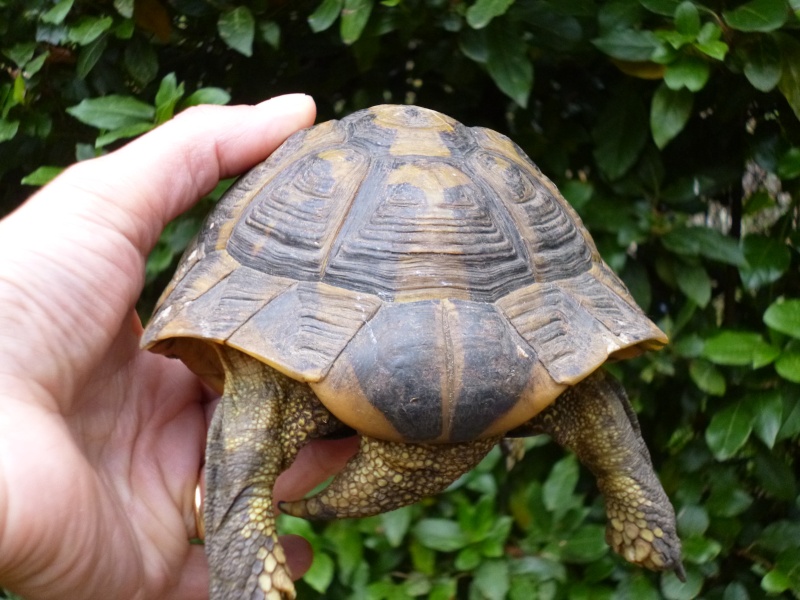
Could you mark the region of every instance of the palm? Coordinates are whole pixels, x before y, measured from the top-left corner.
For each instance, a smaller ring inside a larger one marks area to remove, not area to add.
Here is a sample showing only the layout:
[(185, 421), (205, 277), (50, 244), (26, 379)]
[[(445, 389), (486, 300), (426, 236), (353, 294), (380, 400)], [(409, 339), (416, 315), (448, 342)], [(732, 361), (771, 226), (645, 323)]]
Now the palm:
[[(56, 419), (50, 411), (34, 406), (18, 420), (25, 424), (18, 436), (29, 441), (15, 462), (22, 476), (10, 479), (23, 483), (8, 495), (25, 500), (8, 506), (8, 525), (2, 538), (7, 550), (30, 562), (15, 577), (26, 582), (21, 589), (32, 597), (102, 597), (113, 590), (113, 597), (161, 598), (170, 590), (182, 596), (200, 596), (205, 587), (202, 547), (189, 545), (193, 524), (193, 499), (205, 431), (202, 404), (197, 402), (198, 386), (189, 384), (184, 392), (170, 394), (155, 382), (164, 366), (153, 371), (144, 356), (133, 361), (131, 368), (106, 382), (90, 381), (85, 395), (75, 401), (83, 407), (73, 415)], [(123, 393), (118, 392), (135, 377), (140, 365), (151, 369), (153, 385)], [(70, 564), (60, 564), (72, 549), (81, 549)], [(186, 373), (178, 373), (164, 381), (187, 381)], [(182, 582), (175, 580), (191, 572), (195, 575)], [(61, 491), (55, 496), (48, 492), (55, 487)]]

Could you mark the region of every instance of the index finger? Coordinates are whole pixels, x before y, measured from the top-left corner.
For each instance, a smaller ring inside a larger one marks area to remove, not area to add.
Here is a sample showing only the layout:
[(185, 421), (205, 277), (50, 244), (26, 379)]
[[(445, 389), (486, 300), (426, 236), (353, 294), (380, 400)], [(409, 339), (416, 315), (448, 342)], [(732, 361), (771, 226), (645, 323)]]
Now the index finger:
[[(110, 218), (119, 212), (119, 220), (114, 225), (127, 235), (144, 256), (151, 250), (165, 224), (185, 211), (217, 184), (220, 179), (238, 174), (270, 155), (291, 133), (313, 124), (316, 113), (314, 101), (304, 94), (291, 94), (274, 98), (255, 106), (199, 106), (188, 109), (172, 120), (109, 155), (74, 166), (63, 177), (91, 193), (105, 206), (98, 206)], [(83, 171), (92, 169), (93, 180), (85, 180)]]

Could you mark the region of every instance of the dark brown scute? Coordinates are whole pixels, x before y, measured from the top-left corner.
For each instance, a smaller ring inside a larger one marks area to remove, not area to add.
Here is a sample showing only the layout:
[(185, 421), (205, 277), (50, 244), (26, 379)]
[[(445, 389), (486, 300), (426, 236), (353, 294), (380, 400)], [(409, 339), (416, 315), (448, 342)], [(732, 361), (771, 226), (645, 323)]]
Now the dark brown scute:
[(529, 383), (537, 358), (531, 349), (508, 324), (505, 318), (490, 304), (455, 300), (443, 300), (387, 305), (355, 336), (342, 357), (352, 365), (362, 391), (371, 404), (383, 413), (402, 437), (410, 441), (430, 441), (438, 439), (457, 442), (475, 439), (513, 406)]

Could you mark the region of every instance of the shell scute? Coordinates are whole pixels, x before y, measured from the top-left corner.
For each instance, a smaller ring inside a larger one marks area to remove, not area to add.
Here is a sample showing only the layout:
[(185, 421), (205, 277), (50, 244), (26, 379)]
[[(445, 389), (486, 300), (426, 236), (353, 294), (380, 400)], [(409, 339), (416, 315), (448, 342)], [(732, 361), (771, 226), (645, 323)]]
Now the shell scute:
[(229, 252), (242, 264), (266, 273), (308, 280), (320, 279), (336, 234), (340, 228), (369, 165), (369, 160), (354, 148), (336, 148), (310, 154), (304, 160), (294, 162), (281, 176), (262, 188), (235, 225), (226, 246)]
[(582, 307), (578, 299), (558, 285), (550, 283), (541, 283), (519, 290), (500, 300), (497, 304), (503, 310), (510, 322), (534, 350), (551, 376), (557, 383), (574, 384), (607, 360), (609, 344), (618, 344), (616, 337), (609, 331), (588, 311)]
[(228, 344), (262, 360), (285, 374), (303, 381), (317, 381), (322, 378), (343, 349), (365, 322), (369, 321), (380, 305), (378, 298), (316, 282), (300, 282), (293, 285), (246, 319), (227, 340)]
[(396, 159), (383, 161), (371, 171), (356, 200), (359, 210), (352, 211), (333, 249), (323, 280), (329, 283), (377, 294), (386, 299), (406, 300), (421, 297), (450, 297), (493, 299), (531, 279), (525, 250), (509, 219), (493, 210), (484, 188), (476, 183), (473, 175), (452, 162), (435, 160), (411, 162)]
[(156, 313), (147, 328), (143, 343), (147, 344), (158, 339), (175, 336), (198, 338), (223, 343), (244, 323), (271, 300), (293, 284), (294, 280), (270, 276), (253, 269), (242, 266), (223, 251), (219, 251), (195, 265), (186, 275)]

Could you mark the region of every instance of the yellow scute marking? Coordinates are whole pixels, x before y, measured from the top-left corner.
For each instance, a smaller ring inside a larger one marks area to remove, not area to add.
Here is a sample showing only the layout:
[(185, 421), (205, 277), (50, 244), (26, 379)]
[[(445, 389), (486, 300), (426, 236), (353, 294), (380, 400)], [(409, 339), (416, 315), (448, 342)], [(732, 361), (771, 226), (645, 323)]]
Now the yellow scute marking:
[(439, 157), (447, 157), (451, 155), (450, 150), (441, 138), (438, 131), (422, 130), (424, 131), (404, 130), (398, 130), (396, 137), (390, 149), (390, 154), (394, 156), (402, 156), (413, 155)]
[(441, 201), (444, 196), (444, 190), (450, 188), (471, 183), (470, 178), (461, 171), (450, 166), (437, 164), (426, 166), (411, 163), (400, 165), (389, 174), (388, 181), (389, 185), (407, 183), (437, 196)]

